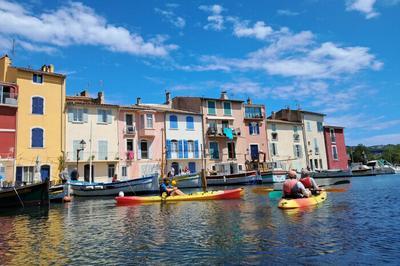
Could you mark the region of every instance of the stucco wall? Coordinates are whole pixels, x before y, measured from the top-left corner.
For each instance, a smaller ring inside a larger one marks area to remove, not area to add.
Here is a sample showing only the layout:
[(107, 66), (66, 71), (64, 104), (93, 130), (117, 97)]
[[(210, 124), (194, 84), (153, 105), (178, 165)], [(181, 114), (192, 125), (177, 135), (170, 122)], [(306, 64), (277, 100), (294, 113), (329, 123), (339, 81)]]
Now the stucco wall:
[[(304, 127), (303, 130), (305, 137), (309, 160), (312, 159), (314, 164), (315, 159), (319, 160), (318, 161), (318, 169), (328, 169), (326, 153), (325, 142), (323, 130), (318, 132), (317, 126), (317, 122), (323, 123), (324, 119), (323, 116), (308, 114), (304, 114), (303, 119), (303, 123)], [(319, 153), (320, 154), (316, 155), (314, 149), (314, 138), (317, 139), (319, 149)], [(311, 130), (308, 129), (308, 121), (310, 124)], [(322, 161), (322, 168), (320, 165), (320, 161)]]
[[(345, 170), (348, 169), (348, 159), (345, 142), (344, 131), (343, 129), (339, 128), (334, 128), (335, 135), (336, 141), (335, 143), (332, 143), (330, 135), (330, 128), (328, 127), (324, 127), (325, 140), (326, 146), (326, 151), (328, 164), (328, 168), (331, 169), (341, 169)], [(338, 159), (336, 161), (333, 156), (332, 147), (334, 144), (337, 148)]]

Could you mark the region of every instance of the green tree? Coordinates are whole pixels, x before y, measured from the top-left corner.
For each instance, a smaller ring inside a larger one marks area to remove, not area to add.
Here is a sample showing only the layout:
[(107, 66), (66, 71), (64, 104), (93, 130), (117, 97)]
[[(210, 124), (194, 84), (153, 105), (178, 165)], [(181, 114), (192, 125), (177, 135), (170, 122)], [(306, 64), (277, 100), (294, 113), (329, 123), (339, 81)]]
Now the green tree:
[(360, 144), (355, 147), (349, 147), (348, 152), (351, 156), (353, 162), (361, 162), (365, 163), (369, 160), (375, 159), (374, 158), (373, 154), (369, 151), (368, 147), (365, 146), (361, 144)]

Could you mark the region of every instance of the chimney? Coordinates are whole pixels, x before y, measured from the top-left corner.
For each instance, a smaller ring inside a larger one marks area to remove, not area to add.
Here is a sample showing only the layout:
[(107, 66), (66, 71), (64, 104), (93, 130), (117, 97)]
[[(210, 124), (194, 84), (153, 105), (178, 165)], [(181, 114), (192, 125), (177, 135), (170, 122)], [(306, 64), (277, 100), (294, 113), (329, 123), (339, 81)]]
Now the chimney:
[(55, 65), (51, 64), (49, 65), (48, 66), (48, 72), (50, 73), (54, 73), (54, 66)]
[(138, 97), (137, 96), (136, 105), (140, 105), (141, 103), (141, 99), (142, 98)]
[(227, 91), (222, 91), (221, 94), (220, 99), (224, 100), (228, 100), (228, 98)]
[(48, 72), (48, 66), (47, 65), (43, 65), (40, 70), (43, 72)]
[(276, 115), (274, 111), (272, 111), (271, 113), (271, 117), (274, 121), (276, 119)]
[(251, 105), (252, 103), (252, 101), (250, 97), (248, 97), (247, 102), (248, 105)]
[(97, 100), (99, 104), (104, 104), (104, 93), (102, 92), (98, 92), (98, 95)]
[(171, 103), (171, 99), (170, 92), (166, 92), (165, 94), (166, 96), (166, 100), (165, 104), (170, 105)]
[(80, 92), (80, 96), (87, 97), (89, 97), (89, 94), (87, 90), (83, 90), (85, 91)]

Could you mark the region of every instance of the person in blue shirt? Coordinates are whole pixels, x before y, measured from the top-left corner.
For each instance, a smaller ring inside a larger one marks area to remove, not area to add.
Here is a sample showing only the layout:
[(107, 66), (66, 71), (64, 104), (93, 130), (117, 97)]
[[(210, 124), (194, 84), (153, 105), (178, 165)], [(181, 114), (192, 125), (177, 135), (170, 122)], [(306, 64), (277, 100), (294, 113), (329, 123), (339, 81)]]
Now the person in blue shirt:
[(164, 177), (162, 182), (160, 185), (160, 194), (162, 197), (165, 192), (167, 196), (185, 195), (185, 193), (184, 193), (176, 187), (171, 186), (169, 183), (169, 179)]

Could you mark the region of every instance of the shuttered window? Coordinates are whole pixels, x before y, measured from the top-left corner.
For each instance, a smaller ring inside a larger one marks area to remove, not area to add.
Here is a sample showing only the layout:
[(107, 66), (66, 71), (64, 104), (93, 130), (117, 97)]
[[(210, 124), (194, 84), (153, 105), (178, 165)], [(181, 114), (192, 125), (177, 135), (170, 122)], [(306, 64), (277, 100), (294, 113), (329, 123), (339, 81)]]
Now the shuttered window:
[(192, 116), (187, 116), (186, 119), (186, 129), (191, 130), (195, 129), (194, 128), (194, 120)]
[(211, 159), (219, 159), (219, 147), (217, 142), (210, 142), (210, 146), (209, 151)]
[(170, 118), (170, 129), (178, 129), (178, 120), (176, 115), (171, 115)]
[(32, 97), (32, 114), (44, 114), (44, 99), (41, 97)]
[(102, 141), (98, 141), (98, 148), (99, 160), (107, 160), (108, 158), (107, 159), (108, 149), (108, 142), (105, 140), (100, 140)]
[(31, 147), (34, 148), (43, 148), (44, 146), (44, 133), (43, 129), (39, 128), (33, 128), (31, 131)]

